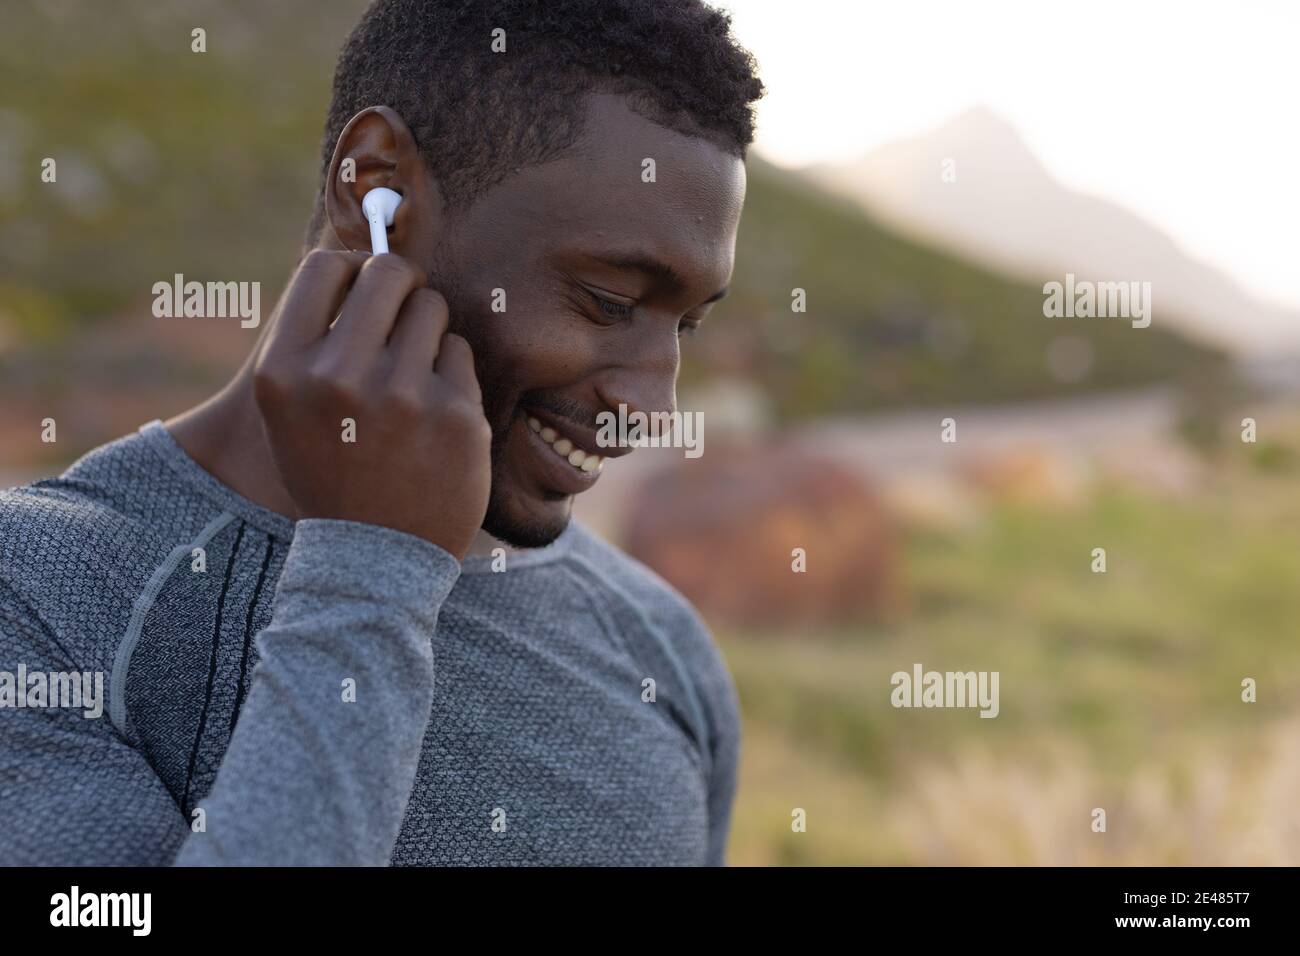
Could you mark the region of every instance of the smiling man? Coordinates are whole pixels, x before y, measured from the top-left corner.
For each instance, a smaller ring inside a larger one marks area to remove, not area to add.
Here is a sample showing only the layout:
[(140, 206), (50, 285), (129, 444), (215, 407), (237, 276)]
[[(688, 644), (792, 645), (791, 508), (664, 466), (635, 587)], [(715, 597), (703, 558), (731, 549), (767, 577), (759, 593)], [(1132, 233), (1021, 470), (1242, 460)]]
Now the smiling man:
[[(694, 610), (662, 580), (570, 519), (571, 503), (630, 449), (601, 447), (597, 417), (606, 412), (672, 413), (681, 342), (726, 292), (745, 189), (744, 160), (761, 85), (724, 16), (694, 0), (554, 0), (530, 2), (379, 0), (341, 51), (327, 126), (321, 188), (305, 254), (249, 362), (223, 391), (199, 408), (90, 452), (60, 477), (0, 494), (0, 672), (106, 673), (106, 719), (51, 706), (6, 707), (0, 690), (0, 861), (41, 864), (723, 864), (740, 742), (736, 695), (723, 661)], [(380, 185), (401, 193), (387, 255), (371, 256), (361, 198)]]

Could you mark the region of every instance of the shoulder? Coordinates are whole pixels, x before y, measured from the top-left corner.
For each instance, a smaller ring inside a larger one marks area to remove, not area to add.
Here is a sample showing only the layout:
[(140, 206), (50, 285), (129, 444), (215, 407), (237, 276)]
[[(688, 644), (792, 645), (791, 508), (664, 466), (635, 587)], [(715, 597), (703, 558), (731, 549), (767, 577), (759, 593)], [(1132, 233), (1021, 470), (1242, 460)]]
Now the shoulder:
[(603, 584), (629, 602), (666, 641), (683, 660), (707, 698), (717, 718), (733, 722), (736, 709), (735, 691), (731, 676), (721, 652), (708, 626), (694, 606), (674, 587), (651, 568), (595, 534), (585, 526), (575, 521), (572, 553), (597, 573)]
[(173, 542), (171, 523), (151, 505), (157, 466), (136, 434), (94, 449), (58, 476), (0, 492), (0, 583), (9, 616), (19, 615), (29, 629), (48, 632), (75, 658), (86, 664), (99, 660), (127, 625), (135, 598)]
[(143, 536), (155, 522), (149, 508), (151, 478), (146, 451), (138, 445), (139, 436), (128, 436), (89, 452), (58, 476), (0, 491), (0, 573), (13, 581), (34, 572), (59, 577), (80, 571), (88, 561), (129, 560)]
[(597, 535), (584, 525), (574, 521), (572, 553), (597, 571), (605, 585), (618, 592), (654, 621), (685, 639), (702, 639), (712, 644), (712, 639), (707, 626), (697, 611), (679, 591), (648, 566)]

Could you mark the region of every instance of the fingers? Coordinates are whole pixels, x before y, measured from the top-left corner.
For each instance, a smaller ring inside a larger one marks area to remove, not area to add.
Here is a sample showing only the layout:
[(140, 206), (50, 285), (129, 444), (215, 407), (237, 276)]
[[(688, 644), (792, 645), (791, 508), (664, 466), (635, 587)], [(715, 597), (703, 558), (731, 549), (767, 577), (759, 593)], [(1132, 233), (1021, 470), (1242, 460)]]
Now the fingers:
[(259, 401), (273, 410), (293, 401), (314, 383), (335, 396), (365, 396), (378, 403), (374, 385), (384, 381), (408, 398), (429, 393), (439, 377), (462, 397), (481, 407), (482, 400), (471, 348), (463, 337), (445, 333), (450, 321), (445, 297), (425, 286), (425, 273), (407, 259), (391, 254), (378, 256), (318, 250), (304, 259), (284, 295), (268, 347), (259, 358), (254, 377)]
[(388, 339), (403, 303), (414, 290), (426, 287), (426, 273), (409, 260), (393, 253), (370, 257), (364, 262), (343, 304), (338, 320), (326, 335), (325, 350), (363, 356), (377, 353)]
[(365, 253), (314, 250), (301, 262), (284, 295), (267, 346), (268, 351), (294, 351), (304, 349), (324, 336), (368, 257)]
[(442, 295), (432, 289), (420, 288), (411, 293), (401, 307), (387, 348), (391, 358), (394, 378), (424, 384), (433, 373), (434, 361), (439, 351), (439, 345), (448, 323), (448, 306)]
[(448, 333), (443, 336), (441, 345), (434, 366), (435, 373), (457, 387), (462, 393), (480, 403), (482, 401), (480, 388), (474, 367), (473, 353), (469, 343), (462, 337), (453, 333)]

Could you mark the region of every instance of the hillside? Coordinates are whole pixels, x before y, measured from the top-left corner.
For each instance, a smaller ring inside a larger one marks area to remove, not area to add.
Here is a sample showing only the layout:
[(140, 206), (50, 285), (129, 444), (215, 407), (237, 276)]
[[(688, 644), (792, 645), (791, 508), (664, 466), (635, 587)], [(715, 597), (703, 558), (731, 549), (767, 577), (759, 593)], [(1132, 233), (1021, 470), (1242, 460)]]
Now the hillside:
[[(1041, 286), (1011, 279), (905, 237), (799, 176), (755, 159), (750, 163), (750, 189), (741, 229), (734, 288), (711, 335), (724, 340), (701, 364), (745, 366), (779, 398), (778, 408), (787, 418), (903, 405), (994, 401), (1075, 394), (1160, 382), (1202, 382), (1219, 378), (1225, 370), (1223, 355), (1162, 328), (1135, 329), (1122, 319), (1046, 319)], [(791, 314), (791, 288), (807, 289), (807, 314)], [(1049, 346), (1058, 357), (1055, 374), (1048, 362)]]
[[(1240, 353), (1275, 354), (1280, 347), (1300, 348), (1300, 313), (1255, 299), (1231, 277), (1190, 255), (1162, 230), (1121, 205), (1072, 189), (1058, 181), (1034, 154), (1013, 126), (986, 108), (967, 111), (923, 135), (883, 145), (852, 164), (812, 167), (806, 173), (860, 203), (870, 212), (924, 242), (933, 243), (1005, 273), (1040, 282), (1070, 273), (1094, 280), (1140, 279), (1152, 282), (1158, 323)], [(947, 182), (938, 174), (945, 158), (952, 158), (954, 177)]]
[[(151, 285), (178, 272), (189, 278), (259, 280), (266, 311), (295, 260), (316, 185), (318, 141), (335, 51), (363, 3), (352, 1), (220, 4), (202, 0), (175, 9), (142, 2), (67, 2), (10, 10), (0, 42), (0, 394), (11, 410), (22, 400), (68, 404), (74, 387), (108, 406), (118, 397), (124, 415), (171, 414), (221, 380), (251, 345), (254, 334), (229, 323), (190, 336), (161, 331), (149, 311)], [(786, 419), (916, 403), (981, 402), (1114, 388), (1187, 376), (1203, 379), (1219, 358), (1157, 328), (1136, 330), (1119, 320), (1046, 320), (1040, 291), (921, 245), (879, 224), (851, 204), (754, 158), (732, 294), (687, 350), (686, 380), (714, 372), (749, 375), (768, 391), (779, 416)], [(58, 185), (39, 182), (41, 159), (58, 157)], [(80, 443), (133, 424), (94, 421)], [(190, 29), (206, 28), (208, 53), (190, 52)], [(791, 289), (807, 289), (808, 313), (791, 313)], [(1061, 335), (1055, 367), (1049, 370), (1048, 347)]]

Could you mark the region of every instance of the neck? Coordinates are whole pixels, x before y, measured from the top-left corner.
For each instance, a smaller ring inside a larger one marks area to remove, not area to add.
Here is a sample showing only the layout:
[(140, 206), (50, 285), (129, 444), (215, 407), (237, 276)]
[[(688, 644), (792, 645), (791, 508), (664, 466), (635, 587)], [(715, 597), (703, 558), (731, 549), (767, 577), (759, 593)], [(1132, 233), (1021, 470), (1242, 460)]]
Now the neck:
[(507, 554), (517, 553), (518, 549), (491, 535), (483, 529), (479, 529), (467, 553), (466, 557), (492, 557), (495, 549), (500, 548)]
[(246, 498), (261, 506), (292, 519), (298, 518), (291, 496), (280, 481), (255, 402), (252, 384), (253, 357), (248, 361), (231, 382), (217, 394), (200, 405), (164, 422), (170, 434), (184, 450), (208, 472)]
[[(230, 383), (216, 395), (200, 405), (165, 422), (168, 431), (186, 453), (217, 479), (254, 503), (292, 519), (297, 519), (294, 503), (279, 478), (256, 405), (252, 385), (252, 358)], [(516, 549), (480, 528), (466, 556), (493, 556), (494, 549), (503, 548), (507, 554), (517, 553)]]

